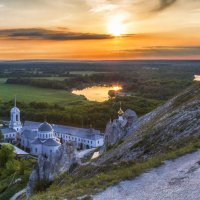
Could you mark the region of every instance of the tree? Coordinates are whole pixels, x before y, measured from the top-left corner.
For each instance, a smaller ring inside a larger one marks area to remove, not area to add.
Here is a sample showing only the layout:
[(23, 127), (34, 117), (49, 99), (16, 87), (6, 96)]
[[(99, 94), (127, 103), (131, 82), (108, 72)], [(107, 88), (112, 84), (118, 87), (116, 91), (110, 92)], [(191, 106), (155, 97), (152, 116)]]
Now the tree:
[(116, 96), (116, 94), (114, 90), (110, 90), (109, 89), (108, 94), (111, 100), (112, 99)]
[(14, 147), (12, 145), (8, 144), (3, 144), (5, 145), (1, 145), (0, 148), (0, 167), (5, 167), (7, 162), (10, 161), (14, 160), (15, 155), (14, 151)]
[(7, 174), (11, 174), (17, 171), (20, 171), (20, 162), (16, 160), (12, 159), (8, 160), (8, 162), (6, 164), (6, 172)]
[(2, 141), (4, 137), (3, 136), (2, 132), (0, 130), (0, 143)]
[(62, 137), (61, 135), (60, 142), (62, 145), (64, 142), (63, 138)]

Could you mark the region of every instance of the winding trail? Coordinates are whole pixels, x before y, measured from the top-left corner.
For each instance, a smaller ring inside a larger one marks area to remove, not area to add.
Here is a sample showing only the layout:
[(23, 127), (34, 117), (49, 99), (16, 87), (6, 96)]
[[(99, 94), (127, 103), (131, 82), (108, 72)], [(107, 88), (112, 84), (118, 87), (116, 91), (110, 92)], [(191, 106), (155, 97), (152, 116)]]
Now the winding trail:
[(24, 188), (24, 189), (18, 192), (12, 197), (11, 196), (10, 200), (17, 200), (19, 196), (20, 197), (22, 194), (26, 193), (26, 188)]
[(94, 195), (93, 200), (103, 200), (107, 199), (112, 200), (200, 200), (200, 149), (199, 151), (183, 156), (172, 161), (167, 161), (161, 166), (157, 168), (151, 170), (130, 181), (125, 181), (121, 182), (115, 186), (109, 188), (102, 192), (98, 194)]

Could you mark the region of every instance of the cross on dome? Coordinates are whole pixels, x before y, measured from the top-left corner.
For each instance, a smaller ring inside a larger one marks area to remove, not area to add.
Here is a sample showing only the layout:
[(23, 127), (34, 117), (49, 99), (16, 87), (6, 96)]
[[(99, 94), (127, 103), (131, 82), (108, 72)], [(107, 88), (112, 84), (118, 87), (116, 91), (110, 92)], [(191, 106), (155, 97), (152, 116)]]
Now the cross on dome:
[(120, 103), (120, 108), (118, 112), (118, 113), (120, 116), (124, 114), (124, 112), (121, 107), (121, 100)]

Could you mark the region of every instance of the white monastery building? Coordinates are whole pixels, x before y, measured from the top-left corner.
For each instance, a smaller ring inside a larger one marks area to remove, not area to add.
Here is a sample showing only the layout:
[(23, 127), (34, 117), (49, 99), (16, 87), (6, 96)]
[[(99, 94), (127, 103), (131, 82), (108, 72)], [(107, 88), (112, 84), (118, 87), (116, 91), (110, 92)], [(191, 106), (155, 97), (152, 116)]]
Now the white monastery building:
[(59, 125), (50, 124), (46, 122), (42, 123), (39, 122), (25, 121), (23, 125), (20, 120), (20, 111), (18, 107), (17, 109), (16, 102), (16, 97), (15, 100), (14, 106), (10, 112), (10, 118), (9, 127), (3, 128), (1, 129), (4, 139), (4, 141), (9, 142), (19, 142), (24, 148), (30, 149), (30, 153), (37, 156), (42, 154), (49, 156), (57, 150), (61, 144), (60, 142), (72, 142), (76, 145), (77, 149), (95, 148), (98, 147), (103, 146), (104, 142), (104, 137), (99, 131), (92, 128), (87, 129), (85, 128), (78, 128), (69, 126)]

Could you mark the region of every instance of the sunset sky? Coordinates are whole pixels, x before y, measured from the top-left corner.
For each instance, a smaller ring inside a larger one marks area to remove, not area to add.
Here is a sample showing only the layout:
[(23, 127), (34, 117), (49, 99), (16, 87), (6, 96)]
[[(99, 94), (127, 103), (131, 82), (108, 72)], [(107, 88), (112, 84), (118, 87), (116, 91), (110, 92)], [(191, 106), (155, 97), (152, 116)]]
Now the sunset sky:
[(31, 59), (64, 59), (68, 60), (103, 59), (200, 59), (200, 0), (0, 0), (0, 60)]

